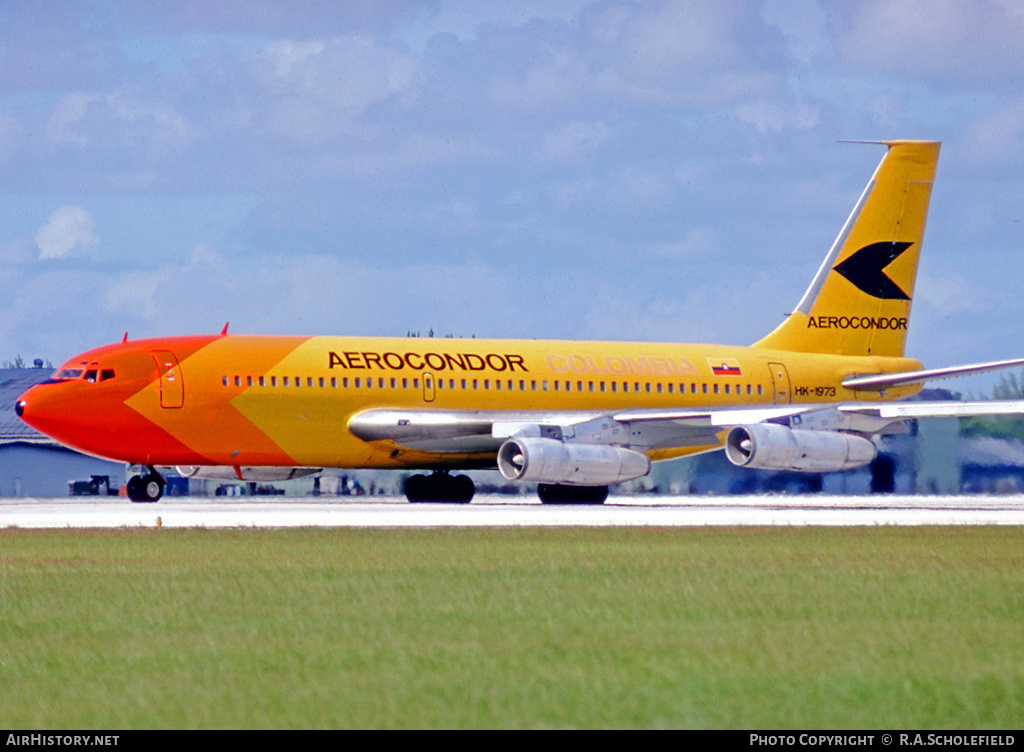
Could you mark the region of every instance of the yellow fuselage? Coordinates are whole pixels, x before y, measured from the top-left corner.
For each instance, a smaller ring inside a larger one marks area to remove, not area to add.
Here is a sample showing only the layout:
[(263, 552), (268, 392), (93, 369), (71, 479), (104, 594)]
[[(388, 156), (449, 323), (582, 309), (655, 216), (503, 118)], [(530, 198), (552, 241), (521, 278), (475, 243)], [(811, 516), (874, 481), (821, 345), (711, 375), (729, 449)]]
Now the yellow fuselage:
[[(366, 442), (350, 434), (347, 422), (355, 414), (374, 409), (556, 413), (565, 411), (607, 413), (630, 409), (747, 407), (793, 403), (826, 403), (871, 398), (896, 399), (918, 391), (916, 386), (893, 389), (884, 394), (846, 390), (841, 381), (849, 375), (910, 371), (921, 367), (915, 359), (841, 356), (719, 345), (519, 340), (250, 336), (233, 335), (124, 342), (87, 352), (64, 365), (114, 371), (116, 377), (96, 383), (78, 379), (42, 385), (27, 395), (37, 427), (63, 441), (91, 453), (137, 463), (333, 467), (473, 466), (493, 462), (493, 455), (397, 451), (390, 441)], [(663, 459), (708, 449), (712, 446), (649, 451), (651, 459)]]

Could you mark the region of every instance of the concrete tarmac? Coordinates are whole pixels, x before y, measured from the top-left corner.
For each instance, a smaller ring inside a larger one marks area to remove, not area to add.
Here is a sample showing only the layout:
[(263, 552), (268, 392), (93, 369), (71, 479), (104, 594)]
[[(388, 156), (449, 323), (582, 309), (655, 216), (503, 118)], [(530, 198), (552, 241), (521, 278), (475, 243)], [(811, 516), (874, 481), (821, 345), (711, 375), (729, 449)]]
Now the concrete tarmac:
[(48, 499), (0, 499), (0, 528), (134, 528), (138, 527), (223, 528), (347, 527), (672, 526), (686, 527), (735, 525), (752, 526), (1001, 525), (1024, 525), (1024, 495), (990, 496), (827, 496), (823, 495), (731, 496), (613, 496), (602, 506), (545, 506), (530, 496), (481, 495), (470, 504), (411, 504), (398, 497), (169, 497), (153, 504), (133, 503), (122, 497), (83, 497)]

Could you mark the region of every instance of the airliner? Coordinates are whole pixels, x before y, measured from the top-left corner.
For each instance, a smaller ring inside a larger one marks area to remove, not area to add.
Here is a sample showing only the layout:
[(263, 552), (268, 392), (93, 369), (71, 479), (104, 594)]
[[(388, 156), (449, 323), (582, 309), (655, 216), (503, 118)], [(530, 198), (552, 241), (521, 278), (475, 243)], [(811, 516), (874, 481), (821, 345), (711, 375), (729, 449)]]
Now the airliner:
[(300, 336), (215, 335), (124, 340), (71, 357), (50, 379), (28, 390), (16, 403), (16, 413), (35, 429), (77, 450), (131, 465), (126, 494), (134, 501), (153, 502), (164, 494), (166, 467), (186, 477), (270, 481), (318, 473), (328, 468), (378, 468), (429, 471), (408, 477), (403, 491), (414, 502), (470, 502), (475, 483), (459, 470), (491, 468), (510, 481), (536, 484), (542, 503), (603, 504), (611, 485), (645, 476), (654, 462), (723, 448), (730, 462), (749, 469), (822, 473), (865, 466), (875, 460), (882, 435), (904, 432), (907, 418), (1024, 413), (1024, 402), (901, 401), (932, 380), (1022, 365), (1024, 358), (928, 370), (903, 354), (925, 223), (940, 147), (936, 141), (880, 141), (886, 152), (801, 300), (776, 328), (751, 346), (676, 343)]

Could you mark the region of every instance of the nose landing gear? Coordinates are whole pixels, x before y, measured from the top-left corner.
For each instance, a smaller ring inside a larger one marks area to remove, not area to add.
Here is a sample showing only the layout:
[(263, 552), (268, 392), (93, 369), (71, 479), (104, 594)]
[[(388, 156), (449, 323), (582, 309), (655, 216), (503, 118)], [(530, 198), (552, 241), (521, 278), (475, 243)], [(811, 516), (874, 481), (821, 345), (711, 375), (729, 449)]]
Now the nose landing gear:
[(130, 500), (134, 502), (149, 503), (156, 502), (162, 497), (166, 481), (153, 467), (147, 467), (144, 474), (134, 475), (127, 481), (127, 494)]

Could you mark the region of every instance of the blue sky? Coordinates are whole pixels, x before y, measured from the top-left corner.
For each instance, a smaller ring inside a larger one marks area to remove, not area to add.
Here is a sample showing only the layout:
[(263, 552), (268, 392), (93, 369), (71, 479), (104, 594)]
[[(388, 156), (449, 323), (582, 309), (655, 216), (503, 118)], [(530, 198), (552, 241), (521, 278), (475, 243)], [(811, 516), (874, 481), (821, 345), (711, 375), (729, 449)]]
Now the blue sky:
[(229, 320), (232, 332), (404, 335), (411, 330), (456, 336), (750, 342), (770, 331), (797, 302), (882, 154), (878, 146), (836, 144), (839, 139), (929, 138), (944, 141), (910, 328), (909, 352), (931, 366), (1024, 356), (1024, 253), (1024, 6), (1012, 0), (767, 0), (744, 2), (315, 2), (260, 0), (8, 2), (0, 13), (0, 359), (45, 357), (56, 363), (81, 350), (121, 338), (217, 331)]

